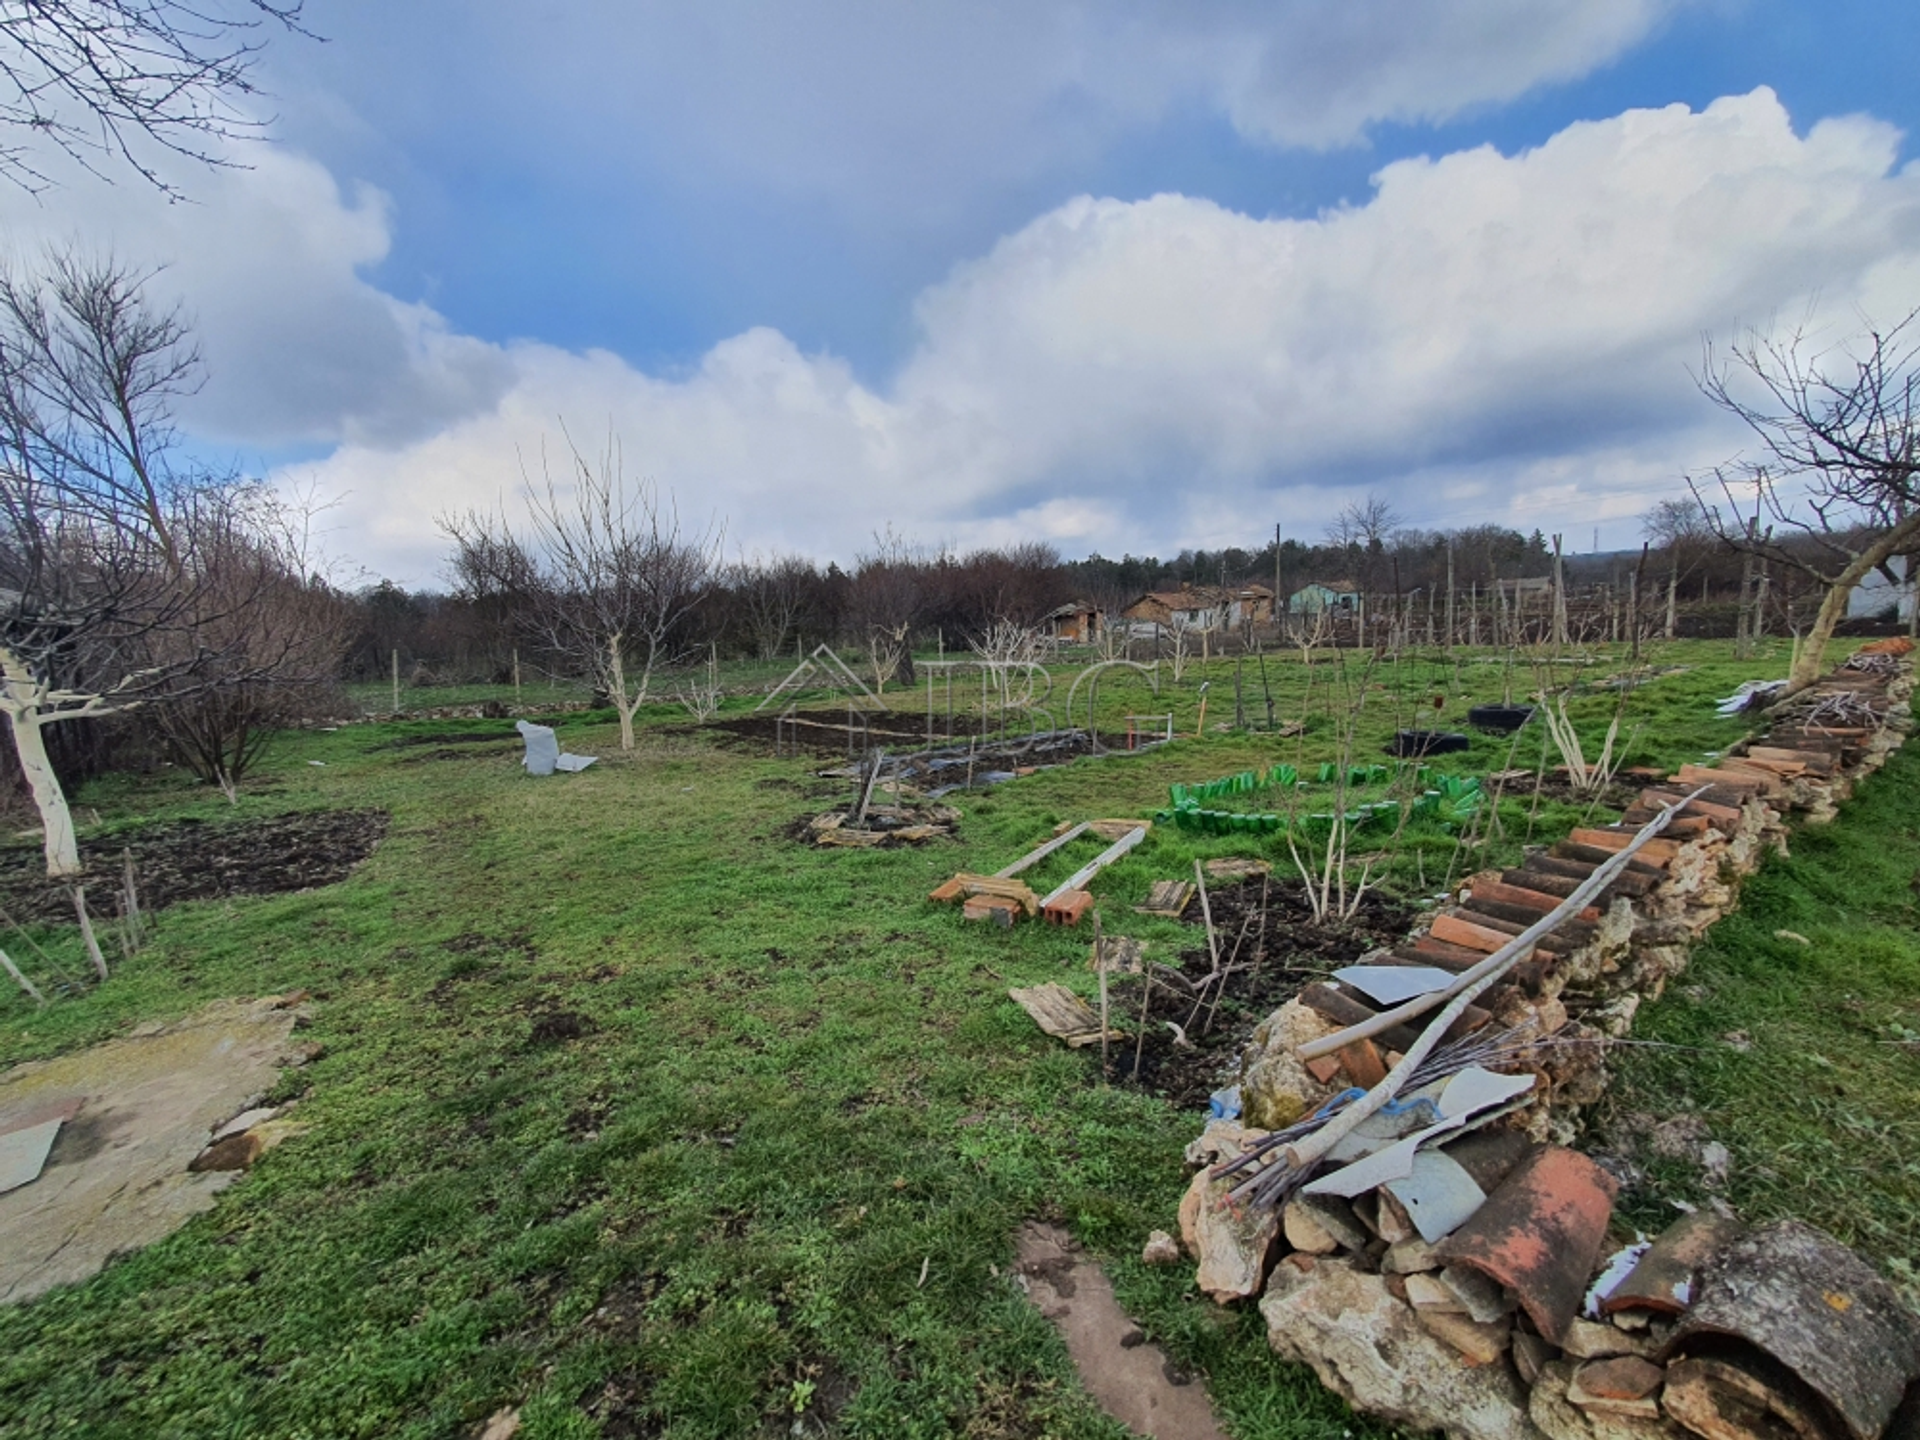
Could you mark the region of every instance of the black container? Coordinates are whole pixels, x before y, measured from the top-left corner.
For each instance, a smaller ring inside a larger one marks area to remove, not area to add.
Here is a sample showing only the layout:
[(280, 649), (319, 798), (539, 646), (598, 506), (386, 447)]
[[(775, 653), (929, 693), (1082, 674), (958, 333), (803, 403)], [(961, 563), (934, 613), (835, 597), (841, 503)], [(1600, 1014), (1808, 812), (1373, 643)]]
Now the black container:
[(1528, 705), (1511, 705), (1489, 704), (1471, 707), (1468, 713), (1469, 723), (1479, 729), (1501, 733), (1511, 733), (1519, 729), (1533, 715), (1535, 707)]
[(1401, 730), (1385, 746), (1386, 753), (1402, 758), (1414, 758), (1467, 750), (1471, 743), (1468, 736), (1452, 732), (1425, 730)]

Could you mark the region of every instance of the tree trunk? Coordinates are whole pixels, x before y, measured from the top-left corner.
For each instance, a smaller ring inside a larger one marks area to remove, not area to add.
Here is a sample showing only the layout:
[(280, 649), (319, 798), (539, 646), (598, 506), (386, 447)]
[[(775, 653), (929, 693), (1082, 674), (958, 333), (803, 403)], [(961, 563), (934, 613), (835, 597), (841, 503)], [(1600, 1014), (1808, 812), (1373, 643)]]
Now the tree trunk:
[(43, 826), (47, 875), (57, 878), (79, 875), (81, 868), (72, 816), (64, 793), (47, 753), (40, 722), (32, 713), (22, 713), (9, 706), (6, 712), (18, 760)]
[(1828, 588), (1812, 626), (1793, 664), (1784, 698), (1805, 689), (1821, 676), (1825, 650), (1839, 621), (1845, 617), (1849, 597), (1861, 579), (1920, 533), (1920, 511), (1902, 521), (1852, 560)]
[(625, 752), (635, 749), (633, 718), (639, 700), (630, 700), (626, 691), (623, 663), (620, 651), (621, 635), (615, 634), (608, 640), (610, 692), (618, 714), (620, 725), (621, 747)]
[(1670, 641), (1676, 636), (1678, 567), (1676, 559), (1670, 571), (1669, 584), (1667, 588), (1667, 595), (1664, 638)]

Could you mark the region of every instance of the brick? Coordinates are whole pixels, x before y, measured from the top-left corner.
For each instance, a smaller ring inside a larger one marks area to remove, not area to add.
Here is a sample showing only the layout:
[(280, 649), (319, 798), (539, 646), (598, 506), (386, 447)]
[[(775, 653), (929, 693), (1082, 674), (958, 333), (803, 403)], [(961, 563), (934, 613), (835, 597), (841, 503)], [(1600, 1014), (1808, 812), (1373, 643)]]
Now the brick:
[(1341, 1062), (1337, 1054), (1318, 1057), (1304, 1063), (1304, 1067), (1310, 1076), (1320, 1085), (1330, 1085), (1341, 1074), (1342, 1068)]
[(1058, 899), (1044, 907), (1044, 917), (1049, 924), (1075, 926), (1092, 907), (1093, 899), (1089, 891), (1073, 890), (1067, 892)]
[(1353, 1042), (1337, 1052), (1340, 1063), (1351, 1083), (1364, 1089), (1371, 1089), (1385, 1079), (1387, 1071), (1377, 1049), (1371, 1041), (1363, 1038)]
[(963, 904), (962, 919), (972, 921), (990, 921), (1004, 927), (1011, 927), (1017, 918), (1020, 908), (1018, 903), (1000, 896), (969, 896)]

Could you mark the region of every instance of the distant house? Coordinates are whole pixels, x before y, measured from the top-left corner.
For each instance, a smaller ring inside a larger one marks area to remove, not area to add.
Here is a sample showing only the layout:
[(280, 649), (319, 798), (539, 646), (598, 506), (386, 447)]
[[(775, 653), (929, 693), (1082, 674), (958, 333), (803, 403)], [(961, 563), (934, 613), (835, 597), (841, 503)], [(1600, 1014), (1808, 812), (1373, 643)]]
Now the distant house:
[(1257, 584), (1238, 587), (1195, 587), (1187, 584), (1174, 591), (1146, 592), (1122, 612), (1125, 619), (1140, 625), (1155, 625), (1167, 628), (1209, 630), (1272, 621), (1274, 598), (1272, 589)]
[(1291, 594), (1288, 599), (1287, 608), (1289, 614), (1315, 614), (1327, 611), (1351, 611), (1357, 603), (1356, 587), (1349, 581), (1338, 580), (1327, 582), (1310, 582)]
[(1535, 596), (1550, 596), (1554, 587), (1550, 576), (1496, 579), (1493, 585), (1503, 599), (1512, 600)]
[(1083, 601), (1074, 601), (1059, 607), (1045, 616), (1041, 626), (1049, 636), (1063, 642), (1089, 644), (1096, 642), (1105, 625), (1105, 615), (1095, 606)]

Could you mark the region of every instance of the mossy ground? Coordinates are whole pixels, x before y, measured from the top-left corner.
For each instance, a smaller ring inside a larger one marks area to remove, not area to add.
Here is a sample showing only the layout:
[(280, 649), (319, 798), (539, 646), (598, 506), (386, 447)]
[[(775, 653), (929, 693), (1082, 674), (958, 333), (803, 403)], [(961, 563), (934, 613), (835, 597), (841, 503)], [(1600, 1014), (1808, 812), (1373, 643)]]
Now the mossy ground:
[[(1145, 1270), (1135, 1258), (1149, 1228), (1170, 1226), (1197, 1117), (1093, 1080), (1094, 1061), (1043, 1038), (1004, 992), (1051, 977), (1086, 988), (1085, 931), (967, 927), (924, 894), (956, 869), (997, 869), (1067, 819), (1152, 812), (1169, 785), (1283, 760), (1333, 758), (1336, 706), (1321, 708), (1296, 659), (1268, 658), (1278, 717), (1308, 719), (1302, 740), (1211, 732), (1141, 755), (1080, 762), (963, 797), (959, 840), (921, 849), (819, 853), (785, 837), (791, 822), (841, 796), (809, 763), (712, 743), (669, 706), (649, 713), (638, 750), (621, 754), (607, 713), (561, 716), (563, 743), (607, 757), (585, 774), (533, 781), (506, 755), (391, 746), (404, 735), (489, 722), (401, 721), (286, 736), (233, 809), (174, 773), (97, 783), (78, 799), (101, 823), (374, 804), (393, 812), (388, 840), (348, 882), (307, 893), (178, 906), (157, 917), (152, 943), (101, 987), (61, 996), (44, 1010), (0, 996), (0, 1063), (54, 1053), (221, 996), (311, 988), (324, 1057), (282, 1082), (311, 1125), (174, 1236), (76, 1287), (0, 1313), (0, 1434), (118, 1437), (461, 1437), (503, 1405), (523, 1406), (524, 1436), (958, 1435), (1119, 1437), (1078, 1390), (1061, 1344), (1008, 1278), (1015, 1229), (1027, 1215), (1055, 1217), (1111, 1261), (1122, 1302), (1183, 1366), (1206, 1376), (1232, 1432), (1243, 1439), (1373, 1433), (1301, 1372), (1272, 1360), (1251, 1307), (1226, 1312), (1196, 1296), (1189, 1273)], [(1919, 964), (1904, 889), (1920, 851), (1903, 809), (1919, 759), (1899, 761), (1827, 836), (1800, 840), (1793, 870), (1766, 873), (1694, 976), (1709, 992), (1649, 1009), (1642, 1033), (1692, 1038), (1744, 1025), (1756, 1044), (1700, 1073), (1690, 1052), (1652, 1052), (1628, 1071), (1639, 1105), (1693, 1098), (1767, 1182), (1742, 1168), (1735, 1201), (1792, 1208), (1891, 1258), (1911, 1252), (1911, 1067), (1906, 1000)], [(1629, 760), (1672, 764), (1720, 749), (1743, 733), (1707, 703), (1745, 677), (1784, 671), (1783, 653), (1737, 664), (1706, 644), (1669, 647), (1660, 663), (1692, 666), (1635, 692)], [(1461, 724), (1467, 702), (1501, 698), (1501, 661), (1438, 657), (1371, 670), (1358, 743), (1368, 759), (1400, 724)], [(1176, 932), (1127, 908), (1153, 879), (1190, 873), (1195, 857), (1246, 852), (1250, 839), (1197, 840), (1163, 829), (1095, 885), (1111, 927), (1169, 942)], [(1523, 790), (1504, 801), (1496, 855), (1576, 820), (1574, 807), (1532, 804)], [(1159, 696), (1105, 685), (1102, 710), (1171, 710), (1192, 737), (1200, 670)], [(1470, 862), (1443, 839), (1392, 862), (1390, 883), (1414, 893)], [(1532, 731), (1447, 759), (1461, 774), (1538, 761)], [(1208, 721), (1232, 719), (1232, 662), (1213, 664)], [(1755, 1065), (1797, 1089), (1754, 1101), (1741, 1070)], [(1573, 707), (1596, 739), (1614, 703), (1599, 691)], [(35, 932), (67, 970), (81, 973), (70, 931)], [(1093, 851), (1074, 848), (1036, 873), (1057, 880)], [(1816, 950), (1778, 948), (1779, 925), (1814, 937)]]

